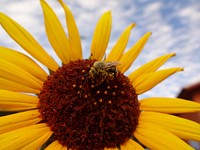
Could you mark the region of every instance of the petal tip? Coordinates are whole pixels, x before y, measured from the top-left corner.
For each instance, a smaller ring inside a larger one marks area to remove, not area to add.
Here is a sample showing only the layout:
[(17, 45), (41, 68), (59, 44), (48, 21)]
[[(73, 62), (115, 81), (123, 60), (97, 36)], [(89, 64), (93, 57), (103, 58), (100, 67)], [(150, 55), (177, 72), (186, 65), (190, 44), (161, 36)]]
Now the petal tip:
[(149, 32), (146, 33), (150, 36), (151, 34), (152, 36), (152, 32), (149, 31)]
[(149, 38), (152, 34), (152, 32), (146, 32), (143, 37), (147, 39), (149, 39)]
[(131, 29), (137, 25), (135, 23), (131, 23), (130, 25)]
[(184, 71), (184, 68), (173, 68), (175, 69), (174, 72), (177, 72)]
[(112, 14), (111, 10), (110, 10), (106, 12), (105, 11), (105, 15), (110, 18)]
[(173, 57), (176, 56), (176, 53), (171, 53), (172, 58)]
[[(0, 12), (0, 18), (7, 17), (3, 12)], [(0, 21), (1, 23), (1, 19)]]

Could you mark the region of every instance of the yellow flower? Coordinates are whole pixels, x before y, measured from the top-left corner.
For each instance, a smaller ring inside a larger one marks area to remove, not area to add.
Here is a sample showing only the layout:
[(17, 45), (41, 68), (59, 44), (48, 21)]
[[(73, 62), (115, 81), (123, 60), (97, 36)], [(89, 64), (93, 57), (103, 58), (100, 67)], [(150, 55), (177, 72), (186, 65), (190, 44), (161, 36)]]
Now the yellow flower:
[(144, 46), (151, 34), (149, 31), (134, 45), (126, 52), (123, 52), (127, 44), (131, 30), (136, 24), (132, 24), (126, 28), (113, 48), (108, 56), (103, 61), (106, 48), (110, 37), (112, 20), (111, 19), (111, 12), (104, 13), (97, 25), (93, 36), (90, 55), (90, 59), (83, 59), (80, 37), (74, 18), (68, 7), (60, 0), (59, 1), (65, 12), (68, 31), (68, 36), (66, 36), (63, 28), (54, 12), (44, 0), (40, 0), (43, 10), (47, 36), (53, 48), (64, 65), (59, 66), (55, 61), (26, 30), (13, 20), (4, 14), (0, 12), (0, 24), (11, 37), (27, 52), (50, 70), (49, 74), (44, 71), (41, 67), (30, 58), (22, 53), (5, 47), (0, 47), (0, 110), (11, 112), (11, 115), (0, 116), (0, 150), (16, 149), (27, 150), (44, 148), (45, 144), (47, 150), (64, 149), (91, 150), (99, 149), (110, 150), (116, 150), (119, 148), (122, 150), (141, 150), (145, 147), (150, 149), (171, 150), (187, 150), (194, 149), (181, 140), (193, 140), (200, 141), (200, 124), (186, 119), (180, 118), (171, 114), (183, 113), (200, 111), (200, 104), (186, 100), (175, 98), (171, 98), (155, 97), (138, 100), (138, 96), (149, 90), (166, 78), (175, 73), (182, 70), (182, 68), (174, 68), (158, 70), (166, 61), (175, 55), (174, 53), (161, 56), (143, 65), (133, 72), (127, 77), (123, 74), (132, 64)]

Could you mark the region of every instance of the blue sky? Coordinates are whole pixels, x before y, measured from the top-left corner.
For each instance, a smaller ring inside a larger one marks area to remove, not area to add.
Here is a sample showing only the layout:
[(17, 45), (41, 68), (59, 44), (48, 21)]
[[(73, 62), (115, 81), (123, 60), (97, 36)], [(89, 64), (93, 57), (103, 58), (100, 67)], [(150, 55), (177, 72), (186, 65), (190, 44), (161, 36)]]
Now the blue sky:
[[(82, 43), (85, 58), (89, 56), (90, 46), (92, 35), (97, 22), (101, 15), (106, 11), (111, 10), (113, 19), (111, 38), (106, 52), (108, 53), (124, 29), (133, 22), (138, 25), (133, 29), (127, 49), (135, 43), (145, 32), (150, 31), (153, 33), (149, 41), (142, 52), (127, 73), (129, 73), (141, 65), (161, 55), (168, 53), (174, 52), (178, 55), (165, 64), (162, 68), (175, 67), (184, 67), (185, 71), (174, 75), (143, 95), (142, 97), (155, 96), (163, 96), (176, 97), (182, 88), (193, 84), (200, 81), (200, 4), (200, 0), (181, 0), (177, 1), (173, 0), (142, 0), (138, 1), (130, 0), (86, 0), (82, 1), (72, 0), (65, 0), (75, 16), (80, 33), (83, 38)], [(0, 0), (0, 11), (8, 15), (19, 23), (28, 30), (51, 55), (57, 60), (58, 60), (49, 43), (46, 37), (43, 18), (42, 10), (40, 6), (39, 0)], [(21, 47), (14, 42), (1, 27), (0, 30), (0, 45), (19, 50), (19, 51), (24, 52)], [(60, 19), (61, 23), (65, 26), (65, 17), (62, 9), (57, 0), (46, 0), (53, 8)]]

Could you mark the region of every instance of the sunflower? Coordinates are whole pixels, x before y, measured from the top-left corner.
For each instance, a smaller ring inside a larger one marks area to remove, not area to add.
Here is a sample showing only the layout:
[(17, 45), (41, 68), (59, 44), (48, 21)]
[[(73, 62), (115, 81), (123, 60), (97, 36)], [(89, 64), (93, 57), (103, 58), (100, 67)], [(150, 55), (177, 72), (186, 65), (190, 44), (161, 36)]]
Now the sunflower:
[(174, 53), (163, 55), (145, 64), (126, 76), (124, 74), (132, 64), (141, 51), (152, 33), (148, 32), (128, 50), (124, 52), (131, 30), (136, 25), (133, 23), (128, 26), (121, 35), (108, 56), (104, 58), (111, 31), (112, 20), (110, 11), (103, 14), (96, 26), (93, 37), (90, 52), (90, 56), (87, 60), (82, 58), (82, 50), (80, 36), (73, 15), (67, 6), (60, 0), (59, 1), (65, 12), (68, 32), (68, 37), (65, 32), (53, 10), (44, 0), (40, 0), (43, 9), (46, 33), (49, 41), (62, 63), (61, 67), (55, 61), (26, 30), (13, 20), (4, 14), (0, 12), (0, 24), (11, 37), (27, 52), (38, 61), (49, 69), (49, 73), (41, 68), (34, 60), (24, 54), (12, 49), (0, 46), (0, 110), (9, 114), (0, 117), (0, 150), (17, 149), (25, 150), (40, 149), (52, 150), (59, 149), (94, 150), (135, 150), (141, 150), (147, 148), (151, 149), (170, 150), (187, 150), (194, 149), (187, 144), (182, 140), (193, 140), (200, 141), (200, 126), (198, 123), (172, 115), (173, 114), (195, 112), (200, 110), (200, 104), (186, 100), (176, 98), (154, 97), (138, 100), (138, 95), (142, 94), (155, 86), (166, 78), (175, 73), (184, 70), (181, 68), (173, 68), (158, 70), (166, 61), (175, 55)]

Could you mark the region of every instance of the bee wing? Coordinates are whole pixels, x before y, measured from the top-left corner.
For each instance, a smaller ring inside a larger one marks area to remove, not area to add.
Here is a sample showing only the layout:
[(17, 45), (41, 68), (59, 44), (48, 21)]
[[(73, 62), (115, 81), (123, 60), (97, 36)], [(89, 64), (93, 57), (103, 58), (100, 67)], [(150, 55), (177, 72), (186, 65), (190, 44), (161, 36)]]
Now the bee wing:
[(117, 61), (113, 61), (111, 62), (105, 62), (106, 65), (103, 67), (101, 68), (106, 68), (115, 67), (121, 64)]

